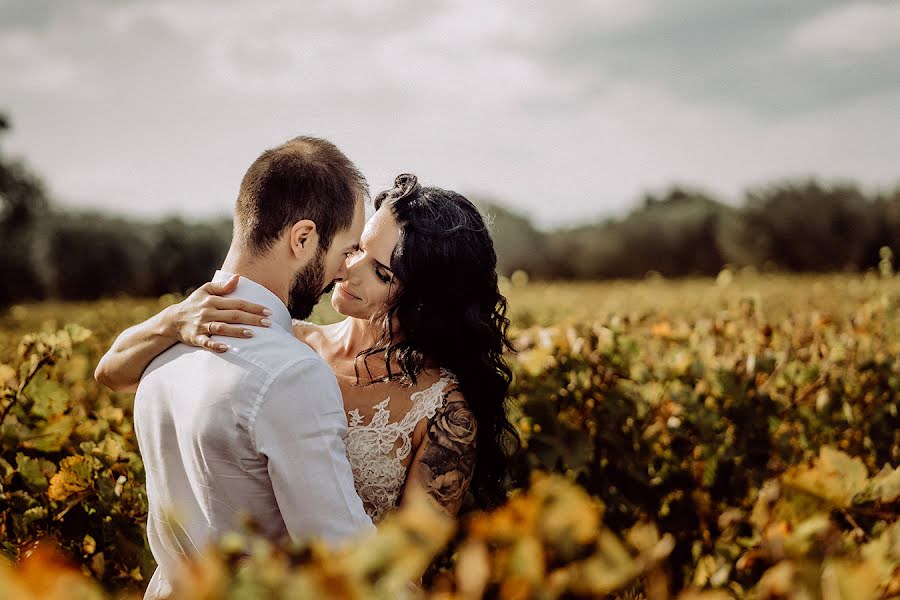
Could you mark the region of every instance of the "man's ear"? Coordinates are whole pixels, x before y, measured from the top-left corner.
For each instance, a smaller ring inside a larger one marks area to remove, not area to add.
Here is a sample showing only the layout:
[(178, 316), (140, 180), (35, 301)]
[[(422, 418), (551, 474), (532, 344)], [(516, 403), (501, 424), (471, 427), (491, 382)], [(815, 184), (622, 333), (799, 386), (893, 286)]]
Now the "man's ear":
[(289, 234), (289, 238), (290, 248), (295, 257), (305, 260), (314, 254), (318, 245), (318, 234), (315, 222), (307, 219), (296, 222), (291, 228)]

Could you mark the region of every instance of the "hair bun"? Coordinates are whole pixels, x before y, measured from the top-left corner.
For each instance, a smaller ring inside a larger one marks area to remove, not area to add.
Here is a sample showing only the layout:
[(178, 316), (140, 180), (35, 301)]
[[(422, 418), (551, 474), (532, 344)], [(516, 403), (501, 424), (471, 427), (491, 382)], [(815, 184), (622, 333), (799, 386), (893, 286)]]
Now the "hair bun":
[(416, 192), (420, 188), (416, 175), (405, 173), (397, 176), (394, 182), (394, 191), (393, 195), (395, 199), (400, 199), (408, 196)]
[(394, 187), (389, 190), (385, 190), (377, 195), (374, 201), (374, 205), (377, 211), (385, 201), (394, 202), (407, 198), (414, 198), (422, 188), (419, 184), (416, 175), (405, 173), (397, 176), (394, 181)]

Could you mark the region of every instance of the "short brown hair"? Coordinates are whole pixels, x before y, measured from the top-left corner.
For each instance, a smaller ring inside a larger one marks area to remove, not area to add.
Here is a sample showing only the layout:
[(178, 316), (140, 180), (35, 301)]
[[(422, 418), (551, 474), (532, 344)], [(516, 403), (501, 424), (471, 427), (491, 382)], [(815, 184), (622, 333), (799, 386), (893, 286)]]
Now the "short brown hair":
[(242, 245), (256, 254), (269, 250), (287, 227), (300, 220), (307, 219), (315, 222), (321, 248), (328, 249), (336, 233), (351, 226), (357, 200), (368, 198), (368, 187), (364, 177), (356, 166), (332, 143), (320, 138), (300, 136), (262, 153), (250, 167), (243, 178), (235, 209), (235, 233)]

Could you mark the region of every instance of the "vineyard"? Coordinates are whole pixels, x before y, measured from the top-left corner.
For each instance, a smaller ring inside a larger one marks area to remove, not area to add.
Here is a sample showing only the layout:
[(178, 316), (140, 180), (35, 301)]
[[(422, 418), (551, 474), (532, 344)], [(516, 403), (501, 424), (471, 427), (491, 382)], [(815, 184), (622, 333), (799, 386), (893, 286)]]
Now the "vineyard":
[[(793, 276), (724, 271), (716, 279), (568, 284), (505, 282), (516, 345), (513, 417), (524, 444), (513, 460), (509, 501), (491, 513), (468, 512), (454, 522), (420, 498), (389, 518), (373, 537), (334, 551), (314, 542), (295, 547), (275, 547), (247, 532), (234, 532), (186, 571), (177, 598), (397, 598), (464, 599), (645, 598), (900, 598), (900, 279), (885, 260), (879, 274)], [(142, 464), (132, 430), (132, 395), (112, 393), (93, 382), (92, 370), (117, 333), (179, 298), (113, 299), (96, 302), (13, 306), (0, 319), (0, 552), (0, 598), (106, 598), (140, 594), (154, 567), (144, 534), (147, 505)], [(313, 320), (328, 322), (337, 318), (328, 306), (319, 306)]]

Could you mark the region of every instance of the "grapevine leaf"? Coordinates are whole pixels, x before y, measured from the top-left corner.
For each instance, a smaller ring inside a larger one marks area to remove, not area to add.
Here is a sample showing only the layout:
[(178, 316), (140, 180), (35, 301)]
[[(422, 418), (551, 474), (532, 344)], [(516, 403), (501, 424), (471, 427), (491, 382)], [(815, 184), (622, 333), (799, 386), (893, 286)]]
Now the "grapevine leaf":
[(68, 393), (59, 383), (49, 378), (46, 372), (37, 374), (28, 384), (24, 390), (25, 395), (34, 401), (30, 412), (35, 416), (44, 419), (64, 412), (68, 404)]
[(51, 461), (39, 458), (33, 458), (21, 453), (17, 453), (16, 458), (16, 468), (28, 488), (39, 493), (48, 489), (48, 478), (56, 473), (56, 466)]
[(92, 486), (95, 472), (99, 466), (96, 460), (90, 457), (77, 455), (64, 458), (60, 463), (60, 471), (51, 478), (47, 496), (53, 501), (64, 501), (72, 495), (80, 493), (88, 489)]
[(882, 470), (871, 479), (866, 489), (853, 498), (855, 502), (865, 502), (875, 500), (886, 503), (895, 502), (900, 496), (900, 468), (893, 469), (886, 465)]
[(25, 448), (33, 449), (45, 452), (56, 452), (60, 451), (65, 443), (69, 438), (75, 426), (74, 419), (71, 415), (57, 415), (50, 418), (45, 426), (27, 438), (21, 441), (20, 445)]
[(792, 468), (783, 475), (782, 482), (786, 485), (826, 500), (837, 507), (845, 508), (850, 506), (852, 497), (865, 489), (868, 482), (868, 474), (864, 463), (859, 458), (853, 458), (842, 452), (823, 445), (818, 457), (812, 466), (802, 465)]
[(42, 506), (37, 506), (26, 510), (23, 514), (22, 525), (27, 526), (36, 521), (46, 518), (48, 515), (48, 511), (46, 507)]

